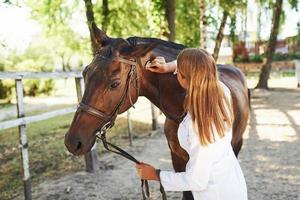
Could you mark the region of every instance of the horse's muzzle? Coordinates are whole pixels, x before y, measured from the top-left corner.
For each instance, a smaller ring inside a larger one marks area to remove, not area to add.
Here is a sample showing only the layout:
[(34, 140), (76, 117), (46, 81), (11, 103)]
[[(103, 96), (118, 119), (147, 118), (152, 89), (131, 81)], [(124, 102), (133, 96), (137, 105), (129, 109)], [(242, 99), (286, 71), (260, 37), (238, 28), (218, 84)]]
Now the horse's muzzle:
[(67, 146), (68, 151), (74, 155), (81, 155), (85, 153), (83, 147), (84, 147), (82, 142), (79, 138), (72, 136), (67, 132), (65, 135), (65, 137), (64, 141), (66, 148)]

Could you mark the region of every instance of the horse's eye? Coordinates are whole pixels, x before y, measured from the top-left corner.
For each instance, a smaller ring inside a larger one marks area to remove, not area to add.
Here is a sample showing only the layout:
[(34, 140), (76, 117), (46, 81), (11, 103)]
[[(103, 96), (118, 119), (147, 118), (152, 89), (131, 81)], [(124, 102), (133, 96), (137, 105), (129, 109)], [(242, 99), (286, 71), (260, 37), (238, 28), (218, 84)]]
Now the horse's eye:
[(120, 84), (120, 82), (116, 81), (112, 82), (110, 85), (110, 89), (114, 89), (118, 87)]

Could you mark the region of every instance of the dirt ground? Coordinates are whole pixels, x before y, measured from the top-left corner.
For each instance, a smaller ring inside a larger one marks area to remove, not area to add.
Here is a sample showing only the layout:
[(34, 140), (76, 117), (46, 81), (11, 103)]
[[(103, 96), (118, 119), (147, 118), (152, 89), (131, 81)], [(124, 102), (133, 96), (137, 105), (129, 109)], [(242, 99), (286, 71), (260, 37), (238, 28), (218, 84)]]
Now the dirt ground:
[[(300, 194), (300, 89), (288, 89), (274, 89), (270, 91), (258, 90), (253, 91), (252, 96), (252, 106), (251, 119), (244, 137), (244, 144), (239, 156), (239, 160), (244, 173), (248, 188), (248, 194), (249, 200), (300, 200)], [(90, 174), (83, 171), (65, 176), (59, 179), (47, 181), (41, 184), (37, 187), (33, 187), (33, 199), (50, 200), (97, 200), (140, 200), (141, 196), (140, 183), (135, 172), (134, 164), (120, 157), (109, 153), (99, 156), (99, 166), (96, 173)], [(162, 169), (171, 169), (171, 163), (170, 156), (166, 141), (162, 131), (157, 132), (148, 137), (135, 139), (133, 142), (133, 147), (128, 147), (127, 150), (140, 160), (151, 164)], [(157, 183), (153, 182), (150, 184), (152, 199), (160, 199), (160, 195)], [(167, 192), (168, 199), (181, 199), (181, 193), (175, 192)]]

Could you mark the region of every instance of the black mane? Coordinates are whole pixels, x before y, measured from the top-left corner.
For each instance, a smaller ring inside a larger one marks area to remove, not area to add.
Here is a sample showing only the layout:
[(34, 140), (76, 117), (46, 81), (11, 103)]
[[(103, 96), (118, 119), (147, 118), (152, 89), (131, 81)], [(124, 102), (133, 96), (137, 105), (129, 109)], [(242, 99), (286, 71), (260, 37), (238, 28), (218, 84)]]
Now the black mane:
[(154, 43), (158, 44), (153, 50), (155, 54), (165, 57), (165, 58), (167, 61), (168, 62), (172, 60), (176, 59), (176, 58), (178, 54), (182, 49), (186, 48), (186, 46), (169, 41), (162, 40), (157, 38), (150, 38), (134, 37), (130, 37), (126, 39), (131, 45), (136, 46), (134, 45), (145, 44)]

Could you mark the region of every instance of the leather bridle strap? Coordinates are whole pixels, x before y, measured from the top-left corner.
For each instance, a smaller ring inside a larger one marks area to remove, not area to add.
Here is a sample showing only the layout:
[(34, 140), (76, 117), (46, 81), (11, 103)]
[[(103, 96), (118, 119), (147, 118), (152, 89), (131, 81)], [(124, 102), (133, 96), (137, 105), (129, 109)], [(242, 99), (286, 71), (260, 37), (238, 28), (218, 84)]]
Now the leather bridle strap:
[(104, 129), (106, 130), (112, 127), (113, 125), (118, 112), (128, 94), (129, 89), (132, 76), (136, 73), (136, 68), (137, 62), (136, 62), (119, 57), (118, 56), (115, 60), (131, 65), (130, 69), (127, 76), (125, 87), (125, 89), (118, 103), (115, 107), (113, 111), (109, 115), (101, 111), (83, 103), (82, 101), (77, 108), (77, 112), (84, 111), (91, 115), (92, 115), (98, 118), (102, 121), (104, 121), (104, 123), (99, 125), (99, 128), (97, 128), (97, 132), (100, 131), (100, 132)]
[(89, 113), (89, 114), (101, 119), (111, 119), (109, 118), (111, 117), (106, 114), (105, 113), (93, 108), (93, 107), (87, 105), (81, 102), (80, 102), (79, 106), (78, 104), (77, 112), (84, 111), (88, 113)]

